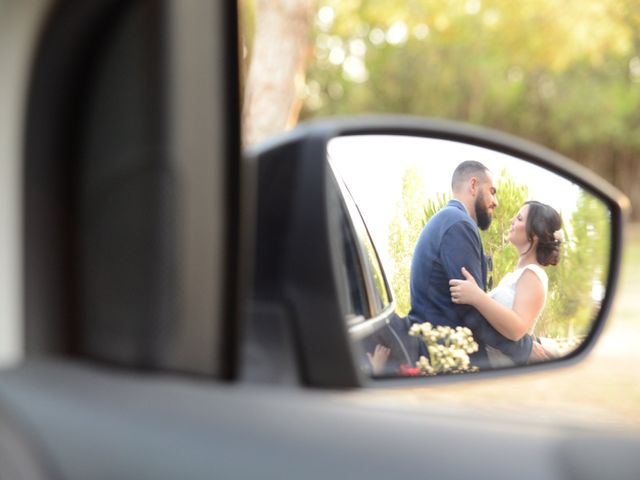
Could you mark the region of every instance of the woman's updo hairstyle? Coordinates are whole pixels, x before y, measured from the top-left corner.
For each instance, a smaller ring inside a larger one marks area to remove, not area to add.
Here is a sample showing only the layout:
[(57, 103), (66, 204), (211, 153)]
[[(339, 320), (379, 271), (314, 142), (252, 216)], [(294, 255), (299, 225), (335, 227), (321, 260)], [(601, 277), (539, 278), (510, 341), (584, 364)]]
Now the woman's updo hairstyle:
[(548, 205), (535, 201), (528, 201), (524, 204), (529, 206), (525, 228), (529, 242), (533, 242), (534, 236), (537, 236), (538, 240), (536, 251), (536, 258), (539, 263), (544, 266), (551, 265), (557, 265), (560, 259), (560, 247), (562, 242), (561, 237), (562, 220), (557, 211)]

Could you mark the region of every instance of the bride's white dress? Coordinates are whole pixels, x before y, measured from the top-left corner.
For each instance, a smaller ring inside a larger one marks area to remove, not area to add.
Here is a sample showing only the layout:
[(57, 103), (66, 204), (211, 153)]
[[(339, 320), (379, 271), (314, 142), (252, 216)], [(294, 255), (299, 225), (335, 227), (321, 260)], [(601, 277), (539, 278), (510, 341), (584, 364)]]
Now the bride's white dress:
[[(529, 270), (536, 274), (543, 286), (544, 290), (544, 300), (546, 301), (548, 286), (548, 277), (545, 271), (539, 266), (535, 264), (529, 264), (505, 275), (494, 289), (489, 292), (489, 296), (509, 309), (513, 309), (516, 292), (516, 284), (525, 271)], [(490, 363), (493, 368), (500, 367), (512, 366), (516, 364), (507, 356), (498, 350), (487, 345), (486, 348)], [(536, 319), (527, 333), (532, 334), (538, 318)]]

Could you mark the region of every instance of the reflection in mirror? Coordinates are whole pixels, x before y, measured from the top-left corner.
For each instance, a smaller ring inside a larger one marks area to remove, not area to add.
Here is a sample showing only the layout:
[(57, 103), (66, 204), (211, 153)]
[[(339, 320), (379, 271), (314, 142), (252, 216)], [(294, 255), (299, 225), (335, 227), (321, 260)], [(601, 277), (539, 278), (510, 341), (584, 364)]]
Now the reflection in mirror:
[(329, 142), (328, 156), (341, 197), (342, 269), (345, 291), (346, 320), (350, 335), (360, 353), (361, 369), (372, 376), (448, 374), (517, 366), (565, 357), (581, 345), (591, 331), (605, 293), (610, 257), (611, 223), (607, 204), (582, 187), (551, 171), (524, 160), (476, 146), (445, 140), (404, 136), (362, 135), (335, 138)]

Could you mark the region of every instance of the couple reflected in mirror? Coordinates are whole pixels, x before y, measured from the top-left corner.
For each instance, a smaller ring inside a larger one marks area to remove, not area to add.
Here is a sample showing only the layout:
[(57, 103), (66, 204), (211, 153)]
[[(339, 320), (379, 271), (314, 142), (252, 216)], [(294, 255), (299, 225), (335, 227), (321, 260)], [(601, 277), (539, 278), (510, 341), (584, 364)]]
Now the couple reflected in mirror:
[[(534, 327), (546, 303), (548, 280), (544, 267), (556, 265), (560, 258), (562, 218), (551, 206), (535, 201), (525, 202), (511, 221), (508, 237), (509, 243), (518, 251), (518, 260), (514, 270), (504, 276), (495, 289), (487, 291), (487, 261), (479, 231), (489, 229), (495, 208), (499, 208), (499, 194), (491, 171), (478, 161), (463, 161), (454, 171), (451, 182), (453, 198), (427, 222), (418, 239), (411, 264), (410, 283), (411, 308), (408, 317), (414, 336), (422, 337), (419, 362), (424, 364), (423, 372), (428, 372), (439, 362), (450, 366), (449, 371), (488, 369), (545, 361), (554, 358), (556, 353), (545, 347), (534, 337)], [(459, 348), (451, 353), (446, 350), (453, 344)], [(445, 343), (436, 341), (446, 336)]]

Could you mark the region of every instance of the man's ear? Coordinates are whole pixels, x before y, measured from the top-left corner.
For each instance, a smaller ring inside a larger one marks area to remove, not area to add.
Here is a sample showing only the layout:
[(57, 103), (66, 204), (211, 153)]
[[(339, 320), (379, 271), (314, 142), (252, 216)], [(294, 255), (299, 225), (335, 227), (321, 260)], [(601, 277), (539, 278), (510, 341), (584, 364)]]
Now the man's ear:
[(471, 177), (469, 184), (470, 193), (475, 197), (477, 195), (479, 186), (480, 184), (479, 179), (476, 177)]

